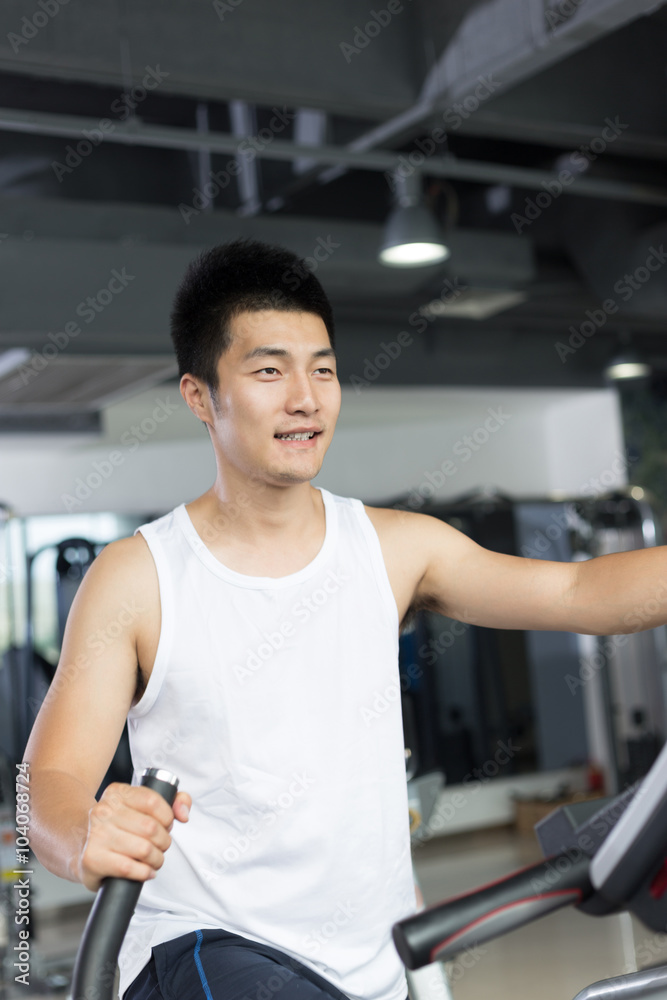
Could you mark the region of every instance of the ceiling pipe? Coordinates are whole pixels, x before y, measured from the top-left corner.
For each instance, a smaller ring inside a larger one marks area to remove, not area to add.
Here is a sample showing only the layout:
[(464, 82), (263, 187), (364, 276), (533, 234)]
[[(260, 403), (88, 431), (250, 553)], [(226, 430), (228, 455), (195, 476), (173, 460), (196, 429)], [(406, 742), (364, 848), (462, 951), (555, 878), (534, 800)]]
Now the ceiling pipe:
[[(100, 142), (149, 147), (227, 153), (237, 156), (246, 152), (254, 157), (289, 161), (305, 156), (322, 164), (340, 165), (380, 172), (402, 171), (406, 176), (420, 169), (425, 175), (494, 184), (503, 183), (514, 187), (542, 190), (549, 184), (559, 184), (557, 175), (551, 172), (507, 165), (464, 160), (452, 156), (426, 157), (419, 153), (420, 163), (414, 164), (410, 159), (410, 155), (388, 151), (355, 151), (348, 148), (326, 145), (316, 147), (275, 139), (264, 142), (217, 132), (199, 132), (195, 130), (170, 126), (115, 122), (112, 131), (100, 132), (100, 119), (71, 115), (0, 108), (0, 130), (84, 140), (87, 134), (98, 132)], [(596, 178), (577, 177), (567, 188), (567, 194), (662, 206), (667, 206), (667, 188)]]

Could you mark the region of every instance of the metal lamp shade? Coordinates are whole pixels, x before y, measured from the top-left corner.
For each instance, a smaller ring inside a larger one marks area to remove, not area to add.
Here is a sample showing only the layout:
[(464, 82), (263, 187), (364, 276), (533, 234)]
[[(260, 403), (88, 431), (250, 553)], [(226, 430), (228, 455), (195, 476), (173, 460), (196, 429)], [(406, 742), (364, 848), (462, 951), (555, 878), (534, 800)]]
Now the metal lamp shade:
[(386, 222), (383, 241), (379, 258), (385, 265), (399, 267), (414, 267), (445, 261), (450, 255), (450, 251), (445, 244), (442, 231), (432, 214), (422, 205), (399, 206), (392, 210)]

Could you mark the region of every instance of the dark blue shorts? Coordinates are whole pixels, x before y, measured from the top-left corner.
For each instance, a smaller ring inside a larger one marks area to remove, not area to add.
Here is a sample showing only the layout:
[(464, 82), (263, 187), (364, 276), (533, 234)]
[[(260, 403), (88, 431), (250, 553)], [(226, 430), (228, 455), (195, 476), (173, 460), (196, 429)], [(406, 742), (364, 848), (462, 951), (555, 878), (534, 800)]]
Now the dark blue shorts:
[(154, 947), (151, 960), (125, 992), (123, 1000), (275, 1000), (348, 1000), (347, 995), (295, 959), (275, 949), (224, 930), (197, 930)]

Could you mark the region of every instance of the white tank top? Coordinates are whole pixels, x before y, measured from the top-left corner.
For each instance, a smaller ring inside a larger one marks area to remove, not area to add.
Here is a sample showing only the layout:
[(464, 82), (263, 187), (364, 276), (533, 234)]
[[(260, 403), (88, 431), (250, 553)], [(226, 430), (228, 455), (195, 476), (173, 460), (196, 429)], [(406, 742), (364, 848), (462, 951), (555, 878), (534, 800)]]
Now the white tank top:
[(175, 773), (193, 801), (189, 824), (173, 823), (171, 846), (156, 879), (146, 882), (120, 955), (120, 996), (149, 960), (151, 947), (196, 929), (221, 928), (280, 949), (320, 974), (349, 996), (361, 1000), (404, 1000), (407, 990), (403, 966), (391, 939), (391, 924), (415, 912), (398, 667), (398, 614), (377, 535), (359, 500), (337, 497), (322, 488), (326, 520), (325, 542), (313, 561), (298, 572), (278, 578), (248, 576), (229, 569), (216, 559), (195, 530), (184, 505), (140, 529), (155, 560), (160, 588), (162, 626), (154, 668), (144, 694), (127, 716), (135, 780), (144, 767), (162, 767)]

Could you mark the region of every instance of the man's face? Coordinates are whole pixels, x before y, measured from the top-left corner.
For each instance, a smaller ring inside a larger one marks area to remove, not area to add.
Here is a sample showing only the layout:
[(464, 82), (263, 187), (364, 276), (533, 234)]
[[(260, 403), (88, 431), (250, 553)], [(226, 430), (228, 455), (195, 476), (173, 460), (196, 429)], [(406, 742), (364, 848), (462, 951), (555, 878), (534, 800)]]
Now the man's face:
[[(218, 361), (217, 411), (212, 432), (225, 459), (242, 472), (272, 484), (292, 484), (310, 481), (319, 471), (331, 440), (340, 408), (341, 396), (336, 370), (336, 361), (323, 320), (316, 314), (263, 309), (258, 312), (244, 312), (231, 321), (231, 345)], [(300, 439), (290, 440), (282, 436), (300, 431)]]

